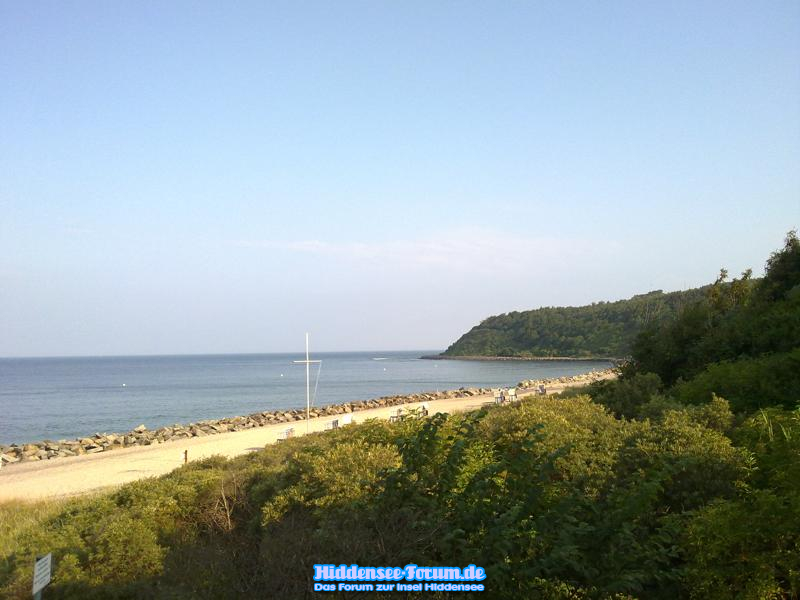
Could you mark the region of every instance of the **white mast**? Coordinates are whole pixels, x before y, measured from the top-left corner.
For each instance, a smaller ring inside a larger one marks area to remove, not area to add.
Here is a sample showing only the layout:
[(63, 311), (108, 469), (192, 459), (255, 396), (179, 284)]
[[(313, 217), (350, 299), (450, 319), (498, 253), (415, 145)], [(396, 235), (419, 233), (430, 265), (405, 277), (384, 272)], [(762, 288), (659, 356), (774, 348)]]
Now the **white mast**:
[(306, 360), (292, 361), (295, 363), (306, 364), (307, 401), (306, 422), (307, 428), (306, 434), (309, 432), (310, 406), (310, 363), (320, 363), (320, 360), (309, 360), (309, 334), (306, 332)]

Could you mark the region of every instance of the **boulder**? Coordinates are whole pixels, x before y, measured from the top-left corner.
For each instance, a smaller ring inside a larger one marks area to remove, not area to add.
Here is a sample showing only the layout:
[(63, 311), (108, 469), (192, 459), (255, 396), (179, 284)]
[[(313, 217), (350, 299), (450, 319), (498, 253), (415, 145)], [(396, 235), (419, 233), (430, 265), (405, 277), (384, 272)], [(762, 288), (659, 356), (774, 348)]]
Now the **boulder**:
[(40, 447), (35, 444), (25, 444), (22, 449), (22, 454), (26, 456), (35, 454), (40, 451)]

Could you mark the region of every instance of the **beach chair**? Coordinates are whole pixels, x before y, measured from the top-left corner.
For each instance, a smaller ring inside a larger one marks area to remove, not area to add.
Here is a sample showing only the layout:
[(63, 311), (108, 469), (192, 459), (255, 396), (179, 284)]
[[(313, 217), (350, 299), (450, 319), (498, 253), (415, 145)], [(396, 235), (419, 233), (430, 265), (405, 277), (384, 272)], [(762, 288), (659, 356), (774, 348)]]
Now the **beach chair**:
[(338, 419), (334, 419), (336, 420), (332, 420), (327, 423), (326, 422), (325, 429), (327, 430), (331, 430), (338, 429), (339, 427), (339, 423)]
[(342, 417), (342, 426), (352, 424), (352, 414), (350, 413), (345, 413)]
[(502, 392), (499, 388), (493, 390), (495, 404), (499, 404), (498, 405), (502, 403)]
[(395, 413), (395, 414), (390, 415), (389, 420), (391, 422), (397, 422), (402, 420), (403, 418), (403, 412), (404, 414), (403, 408), (398, 408)]
[(281, 431), (278, 437), (278, 441), (283, 441), (291, 437), (294, 437), (294, 427), (290, 427), (286, 429), (282, 431)]
[(511, 402), (517, 401), (517, 389), (515, 388), (511, 388), (508, 392), (508, 397), (509, 401), (513, 401)]
[(539, 395), (546, 395), (546, 387), (542, 384), (540, 384), (538, 389)]
[(428, 415), (427, 403), (423, 403), (412, 408), (406, 410), (406, 412), (401, 416), (401, 420), (408, 419), (417, 419), (422, 418)]

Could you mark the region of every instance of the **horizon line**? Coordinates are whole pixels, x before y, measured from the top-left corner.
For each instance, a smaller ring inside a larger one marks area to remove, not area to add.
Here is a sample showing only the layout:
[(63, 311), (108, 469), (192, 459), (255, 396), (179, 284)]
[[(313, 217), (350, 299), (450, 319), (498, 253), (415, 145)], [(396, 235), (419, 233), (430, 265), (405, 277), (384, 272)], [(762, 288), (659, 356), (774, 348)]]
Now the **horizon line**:
[[(173, 353), (133, 354), (109, 354), (87, 355), (78, 354), (70, 355), (8, 355), (0, 356), (0, 360), (41, 359), (119, 358), (155, 358), (201, 356), (253, 356), (272, 355), (305, 354), (303, 349), (295, 351), (249, 352), (207, 352)], [(404, 352), (439, 353), (444, 351), (444, 349), (433, 350), (429, 349), (384, 349), (380, 350), (369, 349), (365, 350), (329, 350), (317, 351), (316, 354), (332, 354), (381, 353)]]

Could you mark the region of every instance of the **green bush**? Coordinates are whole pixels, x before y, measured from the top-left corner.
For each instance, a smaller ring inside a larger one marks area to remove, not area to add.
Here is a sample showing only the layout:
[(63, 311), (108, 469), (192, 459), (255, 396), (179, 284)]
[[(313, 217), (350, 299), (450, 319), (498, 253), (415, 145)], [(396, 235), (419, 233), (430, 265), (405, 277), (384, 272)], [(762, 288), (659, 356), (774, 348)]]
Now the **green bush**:
[(575, 391), (569, 391), (561, 397), (570, 397), (577, 392), (586, 391), (595, 402), (602, 404), (619, 417), (634, 418), (640, 416), (643, 407), (659, 396), (663, 388), (661, 380), (655, 373), (634, 374), (615, 379), (598, 381)]
[(800, 410), (791, 412), (772, 409), (757, 412), (734, 431), (733, 438), (751, 452), (751, 477), (737, 498), (715, 502), (698, 512), (689, 524), (685, 534), (688, 557), (687, 584), (696, 598), (796, 598), (800, 596)]
[(734, 412), (742, 412), (749, 413), (762, 407), (777, 406), (792, 408), (800, 404), (800, 347), (791, 352), (729, 362), (716, 363), (708, 366), (704, 371), (689, 381), (678, 383), (674, 389), (674, 394), (679, 401), (688, 404), (702, 404), (708, 402), (714, 393), (724, 397), (729, 401)]
[(695, 598), (731, 599), (739, 598), (756, 600), (786, 598), (797, 598), (800, 594), (800, 504), (800, 496), (782, 497), (768, 490), (756, 490), (740, 499), (717, 502), (700, 511), (690, 522), (685, 535), (688, 559), (687, 586)]
[(148, 522), (123, 514), (113, 513), (97, 524), (95, 534), (87, 541), (88, 551), (87, 564), (92, 582), (98, 584), (125, 584), (159, 575), (163, 569), (164, 549), (158, 545), (155, 533), (151, 530)]

